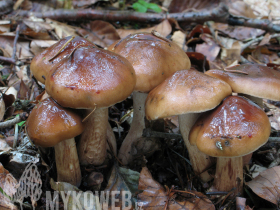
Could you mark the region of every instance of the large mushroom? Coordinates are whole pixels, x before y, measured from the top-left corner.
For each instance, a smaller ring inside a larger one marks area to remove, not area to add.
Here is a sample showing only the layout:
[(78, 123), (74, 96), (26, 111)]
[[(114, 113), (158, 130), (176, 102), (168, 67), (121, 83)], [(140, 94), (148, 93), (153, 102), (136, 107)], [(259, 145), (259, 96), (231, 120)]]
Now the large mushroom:
[(81, 137), (78, 147), (79, 158), (82, 165), (92, 164), (99, 165), (104, 162), (106, 155), (106, 133), (108, 122), (108, 107), (127, 98), (133, 90), (136, 82), (135, 73), (131, 64), (123, 57), (115, 53), (92, 46), (84, 47), (81, 46), (72, 52), (65, 62), (53, 69), (46, 79), (46, 90), (61, 106), (82, 109), (89, 109), (88, 114), (95, 110), (89, 117), (86, 122), (86, 127)]
[(43, 147), (54, 147), (55, 151), (55, 156), (57, 172), (57, 180), (59, 181), (71, 183), (72, 185), (79, 186), (81, 182), (81, 173), (79, 161), (74, 138), (83, 132), (84, 128), (81, 117), (72, 110), (66, 109), (62, 107), (56, 103), (50, 98), (46, 98), (38, 104), (35, 107), (31, 112), (27, 120), (26, 125), (27, 133), (29, 137), (34, 143), (35, 145)]
[[(206, 155), (198, 150), (196, 146), (192, 146), (189, 141), (189, 132), (199, 115), (198, 113), (204, 112), (214, 108), (227, 96), (231, 95), (231, 89), (229, 85), (223, 81), (209, 76), (195, 70), (192, 69), (188, 70), (182, 70), (176, 72), (155, 88), (149, 93), (146, 102), (146, 116), (148, 120), (153, 120), (179, 114), (179, 120), (180, 130), (189, 153), (189, 157), (195, 174), (199, 175), (210, 167), (214, 162)], [(200, 177), (205, 182), (210, 180), (211, 176), (207, 173), (203, 173)]]
[(176, 71), (190, 68), (190, 61), (187, 55), (181, 48), (171, 41), (163, 37), (157, 32), (153, 31), (152, 33), (141, 33), (130, 35), (119, 41), (111, 45), (108, 49), (125, 57), (131, 63), (135, 70), (136, 76), (136, 85), (133, 94), (133, 118), (130, 129), (121, 146), (118, 156), (122, 163), (126, 165), (132, 161), (131, 146), (138, 138), (142, 137), (142, 134), (145, 127), (145, 102), (148, 92), (158, 85)]
[(235, 187), (237, 192), (242, 192), (243, 180), (243, 165), (242, 156), (251, 153), (267, 142), (270, 132), (270, 122), (265, 112), (252, 102), (241, 97), (237, 96), (228, 96), (219, 107), (209, 112), (202, 114), (193, 127), (190, 133), (190, 143), (197, 146), (200, 151), (210, 156), (217, 157), (216, 172), (214, 182), (214, 188), (219, 191), (229, 191)]

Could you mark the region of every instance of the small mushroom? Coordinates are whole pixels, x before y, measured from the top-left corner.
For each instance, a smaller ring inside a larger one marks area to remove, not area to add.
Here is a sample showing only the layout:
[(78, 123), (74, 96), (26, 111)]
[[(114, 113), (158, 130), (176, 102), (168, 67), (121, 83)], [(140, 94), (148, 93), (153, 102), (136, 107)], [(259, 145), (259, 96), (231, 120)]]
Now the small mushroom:
[(266, 143), (270, 134), (270, 123), (268, 118), (264, 111), (250, 101), (238, 96), (229, 96), (224, 100), (222, 104), (215, 109), (201, 115), (190, 132), (190, 143), (197, 146), (200, 151), (210, 156), (217, 158), (216, 172), (214, 182), (214, 188), (219, 191), (229, 191), (235, 187), (237, 192), (242, 192), (243, 180), (243, 167), (242, 156), (246, 155), (253, 152)]
[(77, 153), (76, 144), (74, 138), (83, 132), (84, 128), (81, 117), (69, 109), (64, 108), (55, 103), (53, 99), (49, 98), (46, 98), (34, 107), (29, 116), (26, 123), (27, 133), (29, 137), (34, 143), (35, 145), (45, 147), (53, 147), (54, 145), (57, 171), (57, 180), (70, 183), (73, 185), (79, 186), (81, 182), (81, 174), (78, 156)]
[(130, 129), (121, 146), (118, 157), (122, 162), (122, 163), (126, 165), (132, 161), (131, 145), (139, 138), (142, 137), (142, 134), (145, 127), (145, 102), (148, 92), (157, 86), (176, 71), (183, 69), (190, 69), (190, 60), (184, 51), (176, 44), (160, 35), (158, 32), (154, 31), (151, 33), (141, 33), (130, 35), (119, 41), (111, 45), (108, 49), (125, 57), (132, 65), (135, 70), (136, 76), (136, 85), (133, 94), (133, 118)]
[[(179, 115), (180, 130), (189, 153), (189, 157), (194, 171), (197, 175), (200, 174), (211, 166), (214, 162), (208, 156), (198, 150), (196, 146), (192, 146), (189, 142), (189, 131), (199, 116), (199, 113), (213, 109), (227, 96), (231, 95), (231, 89), (229, 85), (223, 81), (209, 76), (195, 70), (192, 69), (188, 70), (183, 70), (175, 72), (175, 73), (151, 91), (148, 96), (146, 102), (146, 116), (149, 121), (174, 115)], [(209, 174), (205, 173), (200, 176), (205, 183), (212, 178)]]

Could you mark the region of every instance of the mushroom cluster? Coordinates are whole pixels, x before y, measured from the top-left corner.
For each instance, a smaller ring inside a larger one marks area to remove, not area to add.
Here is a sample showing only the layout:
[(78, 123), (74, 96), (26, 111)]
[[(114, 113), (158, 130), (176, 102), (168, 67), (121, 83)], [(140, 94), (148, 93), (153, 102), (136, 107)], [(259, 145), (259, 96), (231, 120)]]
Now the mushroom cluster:
[(175, 73), (151, 91), (148, 96), (146, 102), (146, 115), (148, 120), (153, 120), (179, 114), (179, 120), (180, 130), (186, 146), (188, 150), (189, 156), (194, 172), (201, 177), (202, 180), (206, 182), (212, 178), (208, 173), (200, 174), (213, 165), (213, 160), (208, 156), (198, 150), (196, 146), (192, 146), (189, 142), (188, 136), (191, 128), (199, 116), (199, 113), (213, 109), (226, 97), (232, 93), (230, 86), (223, 81), (213, 77), (211, 77), (196, 70), (191, 69), (189, 70), (183, 70), (175, 72)]
[[(84, 125), (85, 129), (82, 133), (79, 145), (79, 158), (81, 164), (93, 164), (98, 165), (104, 162), (106, 155), (106, 135), (108, 123), (108, 107), (127, 98), (133, 90), (136, 82), (135, 72), (131, 64), (123, 57), (115, 53), (101, 49), (80, 37), (67, 37), (35, 57), (30, 68), (38, 80), (43, 78), (42, 82), (45, 83), (46, 92), (53, 98), (56, 103), (63, 107), (67, 107), (77, 109), (87, 109), (94, 110), (94, 114), (90, 115)], [(44, 125), (44, 120), (48, 120), (49, 127), (44, 130), (36, 130), (40, 133), (48, 134), (52, 129), (53, 123), (53, 119), (38, 117), (36, 122)], [(51, 138), (44, 138), (41, 136), (35, 136), (31, 134), (34, 127), (27, 126), (27, 131), (31, 139), (36, 143), (38, 139), (45, 141), (55, 141)], [(29, 117), (29, 124), (31, 124), (38, 113), (34, 110), (34, 114)], [(76, 143), (72, 141), (71, 145), (68, 145), (66, 149), (70, 147), (76, 151)], [(52, 105), (47, 105), (51, 110), (59, 108)], [(65, 155), (62, 161), (67, 162), (70, 158)], [(74, 182), (68, 179), (71, 184), (80, 185), (78, 181)], [(45, 144), (37, 144), (43, 146), (52, 146), (55, 144)], [(58, 174), (58, 181), (62, 181), (60, 174)], [(57, 168), (61, 167), (56, 160)], [(65, 135), (61, 131), (59, 135)], [(69, 177), (74, 173), (68, 173)], [(69, 121), (65, 126), (69, 126)]]
[(143, 131), (145, 127), (145, 101), (149, 91), (150, 91), (175, 72), (179, 70), (190, 68), (190, 60), (184, 51), (176, 44), (160, 35), (158, 32), (154, 31), (151, 33), (141, 33), (130, 35), (119, 41), (111, 45), (108, 50), (119, 54), (127, 59), (131, 63), (134, 68), (136, 76), (136, 85), (133, 94), (133, 118), (130, 129), (123, 142), (119, 151), (118, 158), (126, 165), (132, 162), (131, 146), (138, 138), (142, 137)]

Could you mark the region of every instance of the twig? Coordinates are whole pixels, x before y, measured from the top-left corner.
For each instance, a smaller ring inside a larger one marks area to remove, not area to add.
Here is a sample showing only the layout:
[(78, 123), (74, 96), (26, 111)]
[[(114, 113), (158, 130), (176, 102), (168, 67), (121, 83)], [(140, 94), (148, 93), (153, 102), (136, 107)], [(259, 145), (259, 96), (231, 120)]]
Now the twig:
[(16, 65), (14, 64), (16, 64), (16, 60), (15, 59), (2, 56), (0, 56), (0, 61), (2, 61), (12, 64)]
[(207, 10), (195, 12), (181, 13), (160, 14), (156, 13), (142, 13), (127, 11), (119, 11), (97, 10), (88, 9), (70, 10), (65, 10), (61, 9), (44, 12), (31, 12), (19, 10), (13, 15), (24, 16), (34, 16), (40, 18), (48, 18), (61, 21), (77, 21), (92, 20), (96, 20), (113, 21), (111, 22), (120, 21), (146, 22), (153, 23), (157, 23), (161, 22), (166, 19), (173, 18), (180, 22), (189, 22), (202, 23), (208, 21), (213, 21), (222, 23), (226, 23), (230, 25), (243, 26), (254, 28), (257, 28), (272, 32), (280, 32), (280, 25), (273, 24), (271, 21), (263, 19), (252, 19), (244, 17), (238, 17), (233, 15), (229, 13), (228, 7), (222, 2), (219, 6), (211, 10)]
[(12, 57), (10, 57), (14, 60), (16, 60), (16, 54), (17, 48), (16, 44), (17, 46), (17, 41), (19, 36), (20, 28), (20, 24), (18, 24), (16, 30), (16, 32), (13, 44), (13, 50)]
[(22, 113), (18, 115), (14, 118), (10, 120), (8, 120), (4, 122), (0, 122), (0, 129), (15, 125), (15, 124), (20, 122), (24, 120), (26, 120), (27, 116), (27, 113), (23, 112), (25, 113)]

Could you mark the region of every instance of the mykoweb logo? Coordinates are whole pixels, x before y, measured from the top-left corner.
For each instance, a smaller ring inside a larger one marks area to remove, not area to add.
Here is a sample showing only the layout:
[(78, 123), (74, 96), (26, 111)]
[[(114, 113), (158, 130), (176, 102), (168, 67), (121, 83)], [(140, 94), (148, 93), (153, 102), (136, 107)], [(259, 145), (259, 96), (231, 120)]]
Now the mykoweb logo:
[[(46, 210), (59, 210), (59, 202), (62, 201), (64, 205), (64, 210), (70, 209), (73, 210), (77, 209), (82, 210), (127, 210), (132, 209), (132, 195), (130, 191), (94, 191), (96, 192), (89, 191), (85, 192), (72, 190), (74, 191), (46, 191)], [(22, 204), (25, 198), (30, 198), (31, 200), (33, 209), (35, 210), (36, 202), (40, 199), (42, 192), (42, 182), (40, 174), (37, 167), (34, 163), (29, 163), (25, 169), (18, 183), (12, 175), (8, 174), (5, 179), (5, 185), (10, 186), (14, 186), (17, 190), (11, 199), (12, 202), (20, 203), (21, 210), (23, 210)], [(135, 202), (134, 207), (135, 210), (142, 210), (143, 203), (139, 202), (140, 203)]]
[[(61, 198), (64, 205), (64, 209), (67, 209), (69, 207), (74, 210), (76, 209), (95, 210), (106, 210), (110, 209), (115, 210), (127, 210), (132, 209), (131, 195), (131, 191), (100, 191), (102, 192), (95, 191), (95, 193), (89, 191), (85, 192), (79, 191), (80, 192), (72, 191), (60, 192)], [(47, 191), (46, 195), (46, 199), (47, 203), (46, 208), (48, 210), (59, 210), (59, 192), (54, 190), (53, 195)], [(142, 210), (142, 203), (135, 203), (134, 209), (138, 210)]]

